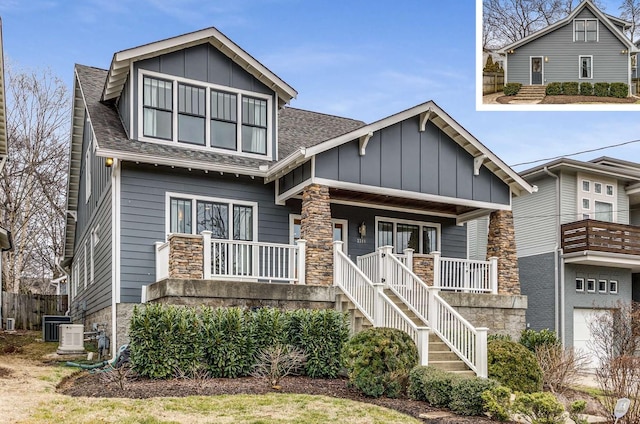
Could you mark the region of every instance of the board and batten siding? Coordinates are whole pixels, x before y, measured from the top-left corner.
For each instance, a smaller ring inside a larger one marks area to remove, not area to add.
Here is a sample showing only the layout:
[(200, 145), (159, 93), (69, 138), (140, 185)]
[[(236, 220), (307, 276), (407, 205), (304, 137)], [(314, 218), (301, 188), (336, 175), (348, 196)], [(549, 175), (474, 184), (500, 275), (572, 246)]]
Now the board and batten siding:
[(134, 73), (137, 77), (130, 79), (133, 92), (133, 118), (133, 126), (130, 136), (137, 139), (138, 111), (138, 103), (144, 100), (138, 98), (138, 75), (140, 70), (152, 71), (172, 76), (186, 78), (195, 82), (199, 81), (268, 95), (272, 98), (272, 121), (270, 125), (272, 133), (272, 151), (274, 155), (277, 150), (276, 142), (277, 138), (276, 127), (278, 101), (274, 91), (269, 88), (214, 47), (207, 43), (174, 52), (143, 60), (134, 63)]
[[(516, 82), (525, 85), (531, 84), (530, 77), (530, 57), (537, 56), (548, 58), (548, 62), (543, 61), (543, 85), (552, 82), (619, 82), (628, 83), (629, 71), (629, 56), (620, 52), (627, 48), (602, 22), (598, 22), (599, 30), (599, 42), (573, 42), (573, 21), (568, 23), (541, 37), (515, 49), (515, 54), (507, 54), (507, 82)], [(579, 56), (592, 56), (593, 79), (579, 79)], [(593, 13), (586, 7), (577, 17), (579, 19), (594, 18)]]
[[(72, 299), (71, 310), (72, 316), (79, 319), (83, 311), (88, 314), (98, 311), (110, 305), (112, 297), (112, 230), (111, 221), (112, 217), (111, 198), (112, 191), (110, 183), (100, 201), (94, 217), (87, 229), (76, 243), (76, 248), (73, 262), (71, 267), (72, 285), (75, 277), (73, 270), (77, 265), (79, 279), (77, 293)], [(94, 273), (93, 283), (90, 278), (91, 270), (91, 252), (92, 234), (95, 230), (98, 239), (93, 249)], [(86, 276), (84, 263), (85, 246), (86, 244)], [(85, 288), (85, 278), (87, 283)]]
[(485, 167), (481, 167), (479, 175), (474, 177), (473, 157), (431, 122), (428, 123), (424, 132), (419, 132), (419, 117), (416, 116), (374, 132), (368, 143), (364, 157), (359, 154), (359, 140), (354, 140), (316, 155), (315, 164), (315, 177), (370, 186), (401, 190), (508, 205), (510, 201), (510, 190), (508, 186)]
[(537, 255), (553, 251), (556, 247), (558, 227), (557, 214), (557, 198), (556, 179), (546, 176), (541, 179), (529, 182), (538, 186), (538, 191), (526, 196), (513, 198), (513, 212), (517, 252), (518, 257)]
[(253, 180), (244, 176), (236, 177), (230, 174), (204, 173), (200, 171), (192, 171), (124, 163), (121, 176), (121, 236), (120, 240), (121, 258), (120, 272), (121, 290), (121, 303), (139, 303), (141, 286), (155, 282), (155, 242), (166, 240), (167, 231), (165, 227), (166, 199), (167, 192), (224, 199), (257, 202), (258, 228), (257, 241), (277, 243), (289, 243), (289, 215), (291, 211), (289, 207), (274, 205), (274, 183), (266, 184), (257, 179)]
[(131, 100), (130, 96), (131, 84), (131, 79), (128, 77), (124, 84), (123, 89), (117, 101), (117, 107), (120, 118), (122, 121), (124, 129), (129, 136), (132, 134), (130, 127), (130, 114), (131, 108), (130, 104)]

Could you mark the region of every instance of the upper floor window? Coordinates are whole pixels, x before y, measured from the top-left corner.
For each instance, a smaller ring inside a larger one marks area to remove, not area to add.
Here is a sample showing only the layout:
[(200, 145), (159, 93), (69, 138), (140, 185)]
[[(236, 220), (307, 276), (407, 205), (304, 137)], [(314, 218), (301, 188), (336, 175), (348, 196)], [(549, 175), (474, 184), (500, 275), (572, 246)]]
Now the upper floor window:
[(581, 189), (578, 193), (578, 207), (577, 216), (587, 219), (593, 219), (602, 221), (615, 222), (615, 213), (617, 201), (615, 194), (615, 182), (589, 176), (578, 174), (578, 184)]
[(270, 145), (271, 97), (267, 95), (175, 77), (169, 79), (150, 71), (145, 71), (140, 77), (142, 82), (142, 130), (140, 135), (144, 138), (186, 143), (247, 156), (264, 156), (270, 154)]
[(598, 41), (598, 21), (595, 19), (575, 19), (574, 22), (574, 41), (579, 42), (594, 42)]

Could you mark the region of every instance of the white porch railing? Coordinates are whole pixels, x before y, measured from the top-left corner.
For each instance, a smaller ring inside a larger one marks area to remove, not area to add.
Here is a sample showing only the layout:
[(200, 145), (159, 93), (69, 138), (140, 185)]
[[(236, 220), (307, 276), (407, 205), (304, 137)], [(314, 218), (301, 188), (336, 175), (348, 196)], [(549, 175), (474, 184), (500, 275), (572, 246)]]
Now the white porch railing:
[(169, 274), (169, 242), (155, 242), (155, 265), (156, 281), (159, 281), (163, 279), (168, 278)]
[(452, 258), (442, 258), (439, 252), (434, 252), (434, 286), (444, 290), (449, 290), (476, 293), (497, 293), (497, 258), (492, 258), (488, 261), (484, 261)]

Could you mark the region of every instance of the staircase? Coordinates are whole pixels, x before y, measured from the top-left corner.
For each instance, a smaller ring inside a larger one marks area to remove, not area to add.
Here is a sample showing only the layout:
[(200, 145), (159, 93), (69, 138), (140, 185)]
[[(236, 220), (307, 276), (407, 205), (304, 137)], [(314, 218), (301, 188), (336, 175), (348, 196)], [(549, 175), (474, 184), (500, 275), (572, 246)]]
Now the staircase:
[(528, 85), (526, 86), (522, 86), (516, 95), (514, 99), (516, 101), (525, 101), (530, 102), (543, 100), (546, 94), (546, 86), (542, 85)]
[[(470, 369), (435, 333), (430, 332), (428, 342), (428, 364), (433, 367), (464, 376), (476, 376), (475, 372)], [(350, 321), (350, 328), (354, 334), (373, 327), (373, 323), (368, 320), (357, 307), (343, 292), (336, 295), (336, 307), (339, 311), (348, 313)], [(416, 326), (421, 327), (426, 325), (408, 306), (389, 289), (384, 289), (384, 292), (400, 310), (402, 310), (406, 315)]]

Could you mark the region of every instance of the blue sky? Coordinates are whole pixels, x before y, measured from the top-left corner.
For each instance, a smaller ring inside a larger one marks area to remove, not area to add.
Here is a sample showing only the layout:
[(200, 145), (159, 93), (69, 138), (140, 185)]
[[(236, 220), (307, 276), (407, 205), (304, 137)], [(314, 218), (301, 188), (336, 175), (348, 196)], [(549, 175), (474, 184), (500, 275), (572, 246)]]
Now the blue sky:
[[(640, 108), (635, 107), (633, 112), (609, 111), (586, 111), (582, 112), (476, 111), (476, 9), (478, 5), (474, 0), (439, 2), (431, 0), (366, 1), (362, 0), (109, 0), (0, 0), (5, 55), (8, 62), (23, 68), (50, 68), (70, 86), (75, 62), (107, 69), (115, 52), (206, 27), (215, 26), (298, 91), (300, 96), (290, 104), (295, 107), (355, 118), (371, 122), (428, 100), (433, 100), (476, 137), (509, 164), (566, 154), (640, 138)], [(607, 155), (640, 162), (640, 143), (576, 157), (581, 160)], [(619, 1), (604, 1), (608, 13), (616, 15)]]

